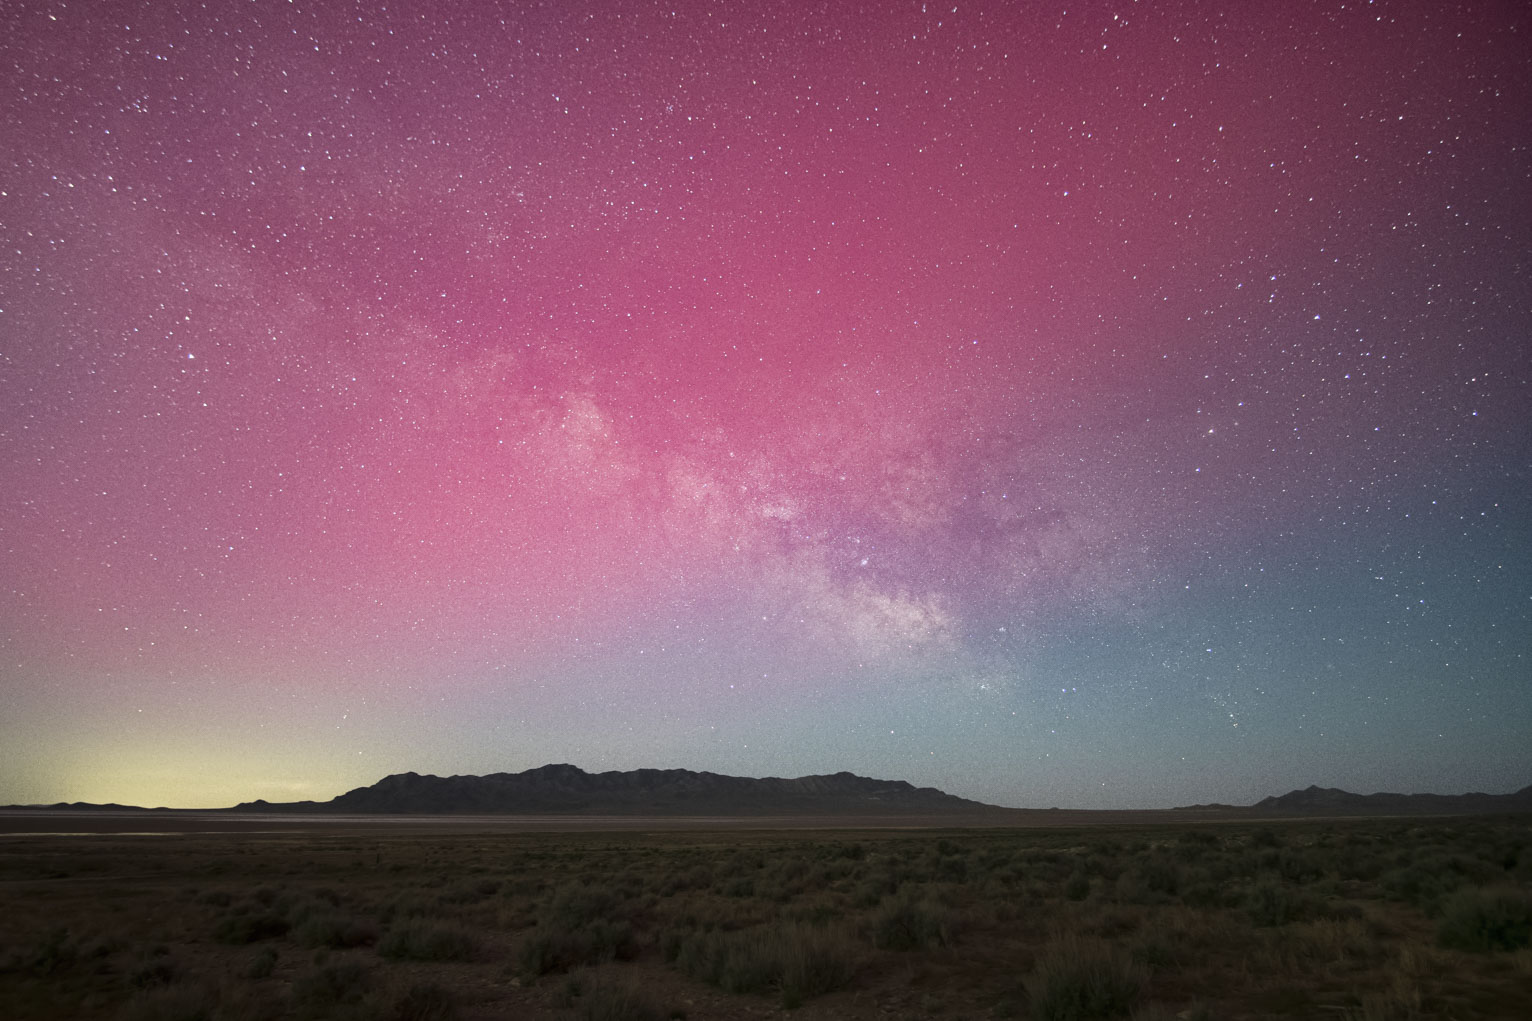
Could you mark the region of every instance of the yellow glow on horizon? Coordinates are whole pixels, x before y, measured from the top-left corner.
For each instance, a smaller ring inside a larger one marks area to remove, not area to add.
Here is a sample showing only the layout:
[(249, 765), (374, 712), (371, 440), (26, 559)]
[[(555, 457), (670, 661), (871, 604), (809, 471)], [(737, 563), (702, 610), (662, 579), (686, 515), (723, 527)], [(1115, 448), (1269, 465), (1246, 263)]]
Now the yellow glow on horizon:
[(305, 755), (289, 749), (266, 749), (255, 755), (248, 746), (217, 750), (187, 742), (179, 744), (139, 744), (95, 747), (70, 756), (49, 786), (63, 792), (51, 801), (124, 804), (151, 808), (225, 808), (256, 799), (271, 801), (326, 800), (352, 788), (376, 781), (383, 774), (360, 762), (343, 771), (333, 755)]

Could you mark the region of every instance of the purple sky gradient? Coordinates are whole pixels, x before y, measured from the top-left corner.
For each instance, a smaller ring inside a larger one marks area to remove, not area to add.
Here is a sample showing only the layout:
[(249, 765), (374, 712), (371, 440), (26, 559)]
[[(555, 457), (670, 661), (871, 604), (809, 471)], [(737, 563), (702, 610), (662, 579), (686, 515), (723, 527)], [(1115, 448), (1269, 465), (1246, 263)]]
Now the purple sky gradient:
[(200, 806), (333, 795), (393, 772), (486, 773), (567, 760), (590, 770), (658, 766), (784, 776), (851, 769), (1011, 806), (1136, 807), (1255, 799), (1314, 782), (1360, 790), (1507, 791), (1532, 781), (1532, 282), (1532, 22), (1520, 4), (999, 4), (418, 3), (72, 4), (21, 1), (0, 11), (0, 530), (0, 803), (81, 800)]

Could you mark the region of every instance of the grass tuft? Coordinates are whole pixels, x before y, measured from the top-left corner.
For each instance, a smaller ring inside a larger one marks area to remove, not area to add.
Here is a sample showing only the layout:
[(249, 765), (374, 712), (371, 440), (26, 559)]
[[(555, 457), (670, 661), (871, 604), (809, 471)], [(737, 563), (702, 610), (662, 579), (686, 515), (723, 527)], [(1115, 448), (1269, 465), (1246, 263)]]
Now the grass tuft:
[(573, 967), (617, 959), (631, 959), (638, 952), (630, 925), (616, 922), (594, 922), (574, 927), (547, 927), (535, 931), (522, 946), (519, 963), (523, 972), (535, 976), (565, 971)]
[(950, 914), (929, 901), (903, 896), (888, 902), (876, 912), (872, 920), (872, 942), (879, 949), (907, 952), (949, 945), (951, 941)]
[(293, 938), (302, 946), (316, 948), (343, 949), (370, 945), (376, 942), (378, 937), (376, 928), (369, 923), (337, 914), (316, 914), (308, 917), (293, 930)]
[(1025, 984), (1033, 1017), (1043, 1021), (1085, 1021), (1126, 1016), (1144, 996), (1149, 972), (1124, 952), (1101, 941), (1084, 939), (1070, 935), (1056, 939), (1043, 953)]
[(478, 941), (468, 930), (459, 925), (447, 923), (430, 923), (412, 919), (389, 930), (378, 944), (378, 953), (385, 958), (418, 961), (471, 961), (478, 955)]
[(267, 978), (273, 974), (278, 958), (277, 950), (269, 945), (260, 949), (249, 962), (244, 973), (247, 978), (257, 980)]
[(1532, 894), (1515, 888), (1464, 888), (1456, 892), (1446, 903), (1437, 933), (1439, 942), (1446, 947), (1474, 952), (1511, 951), (1532, 945)]
[(459, 1016), (457, 1001), (451, 991), (434, 982), (415, 983), (395, 999), (390, 1009), (386, 1014), (387, 1021), (455, 1021)]
[(668, 1008), (644, 989), (609, 979), (603, 979), (585, 987), (577, 1002), (577, 1015), (584, 1021), (662, 1021), (685, 1016), (684, 1011)]
[(291, 999), (294, 1010), (299, 1017), (310, 1018), (330, 1017), (337, 1012), (337, 1008), (360, 1004), (371, 988), (371, 973), (365, 965), (356, 961), (339, 961), (318, 967), (297, 977), (292, 986)]
[(268, 912), (233, 914), (220, 919), (214, 929), (214, 939), (222, 943), (240, 945), (281, 937), (289, 931), (290, 924), (283, 916)]
[(784, 1007), (794, 1007), (808, 999), (849, 985), (856, 968), (855, 946), (842, 933), (799, 924), (777, 924), (729, 933), (715, 931), (696, 935), (682, 944), (675, 963), (682, 971), (731, 993), (780, 993)]

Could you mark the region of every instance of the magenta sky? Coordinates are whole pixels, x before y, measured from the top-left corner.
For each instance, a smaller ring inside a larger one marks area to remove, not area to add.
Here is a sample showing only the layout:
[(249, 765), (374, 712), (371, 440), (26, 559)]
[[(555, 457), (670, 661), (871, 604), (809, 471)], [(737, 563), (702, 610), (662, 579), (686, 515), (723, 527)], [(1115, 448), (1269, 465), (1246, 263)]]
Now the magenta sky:
[(1520, 3), (1106, 4), (518, 4), (162, 3), (103, 5), (21, 1), (0, 21), (0, 803), (86, 799), (181, 805), (329, 796), (392, 772), (483, 773), (567, 760), (590, 770), (662, 765), (764, 776), (854, 770), (1011, 805), (1136, 806), (1255, 798), (1314, 782), (1360, 790), (1507, 790), (1532, 782), (1531, 414), (1532, 24)]

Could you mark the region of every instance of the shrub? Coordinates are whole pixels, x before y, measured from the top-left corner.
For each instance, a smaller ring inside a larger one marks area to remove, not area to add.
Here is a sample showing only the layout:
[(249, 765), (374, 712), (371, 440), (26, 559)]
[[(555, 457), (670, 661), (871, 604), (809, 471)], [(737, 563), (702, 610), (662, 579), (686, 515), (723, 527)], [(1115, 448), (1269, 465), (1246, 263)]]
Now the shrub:
[(333, 914), (311, 915), (293, 930), (293, 937), (303, 946), (319, 948), (341, 949), (369, 945), (377, 941), (377, 931), (371, 924)]
[(1133, 959), (1154, 969), (1173, 967), (1180, 963), (1183, 934), (1176, 930), (1167, 930), (1161, 927), (1154, 926), (1141, 933), (1134, 941), (1130, 951)]
[(1087, 855), (1083, 861), (1075, 866), (1075, 872), (1082, 872), (1087, 876), (1098, 876), (1107, 881), (1116, 881), (1124, 870), (1125, 865), (1117, 856), (1115, 849), (1109, 851), (1098, 846), (1095, 852)]
[(632, 959), (638, 952), (631, 925), (623, 922), (594, 921), (586, 924), (573, 926), (561, 925), (542, 927), (533, 933), (522, 946), (518, 962), (523, 972), (535, 976), (568, 970), (573, 967), (615, 959)]
[(646, 991), (608, 980), (593, 984), (578, 1002), (578, 1016), (585, 1021), (663, 1021), (680, 1013), (666, 1009)]
[(1448, 900), (1438, 927), (1438, 940), (1443, 946), (1475, 952), (1488, 952), (1500, 950), (1515, 950), (1532, 945), (1532, 894), (1513, 888), (1484, 889), (1466, 888), (1459, 891)]
[(441, 893), (438, 899), (442, 904), (475, 904), (487, 899), (500, 891), (502, 883), (498, 880), (486, 878), (462, 880)]
[(755, 896), (755, 884), (753, 879), (749, 877), (735, 877), (724, 884), (721, 891), (724, 896), (745, 898)]
[(222, 943), (240, 945), (281, 937), (289, 931), (289, 922), (282, 916), (274, 913), (262, 912), (230, 915), (219, 920), (214, 930), (214, 939)]
[(1151, 892), (1173, 897), (1179, 892), (1182, 878), (1179, 866), (1174, 862), (1162, 856), (1154, 856), (1143, 862), (1139, 869), (1144, 886)]
[(1025, 983), (1033, 1016), (1041, 1021), (1082, 1021), (1127, 1015), (1144, 994), (1148, 979), (1148, 970), (1119, 950), (1103, 942), (1070, 936), (1055, 940), (1045, 951)]
[(1269, 828), (1262, 828), (1252, 833), (1249, 838), (1250, 845), (1259, 848), (1279, 848), (1283, 842), (1276, 832)]
[(780, 992), (784, 1006), (794, 1007), (811, 997), (838, 989), (849, 983), (855, 969), (854, 953), (848, 941), (837, 932), (796, 924), (757, 927), (733, 933), (710, 932), (691, 937), (682, 944), (675, 963), (682, 971), (731, 993)]
[(476, 956), (478, 948), (477, 941), (471, 933), (459, 926), (447, 924), (433, 924), (416, 921), (411, 921), (390, 930), (378, 945), (378, 953), (385, 958), (422, 961), (468, 961)]
[(808, 998), (830, 992), (849, 984), (855, 969), (853, 952), (847, 943), (822, 930), (793, 927), (785, 932), (783, 952), (784, 966), (778, 983), (784, 1007), (795, 1008)]
[(326, 904), (332, 907), (338, 907), (342, 902), (343, 898), (341, 894), (333, 888), (327, 886), (321, 887), (312, 891), (313, 898)]
[(1181, 896), (1182, 902), (1188, 906), (1202, 909), (1219, 908), (1229, 905), (1228, 892), (1216, 882), (1205, 881), (1192, 883), (1186, 887)]
[(270, 977), (273, 973), (278, 956), (276, 949), (268, 945), (262, 948), (250, 962), (245, 971), (245, 977), (252, 979), (262, 979)]
[(29, 952), (23, 952), (17, 955), (12, 966), (19, 966), (21, 970), (36, 976), (52, 976), (67, 971), (75, 965), (81, 955), (80, 947), (71, 937), (67, 928), (55, 927)]
[(1071, 901), (1083, 901), (1090, 895), (1091, 885), (1088, 875), (1083, 871), (1074, 871), (1065, 885), (1063, 891), (1066, 898)]
[(456, 1000), (450, 991), (437, 983), (427, 982), (412, 985), (394, 1001), (386, 1016), (389, 1021), (456, 1021), (459, 1015)]
[(1307, 904), (1305, 900), (1285, 886), (1275, 881), (1266, 880), (1258, 883), (1247, 892), (1245, 899), (1245, 910), (1253, 925), (1264, 927), (1282, 926), (1305, 915)]
[(1338, 857), (1334, 865), (1334, 871), (1337, 877), (1343, 880), (1357, 880), (1370, 882), (1378, 879), (1383, 870), (1383, 864), (1379, 857), (1367, 847)]
[(336, 1007), (360, 1003), (368, 992), (371, 976), (369, 970), (358, 961), (342, 961), (322, 966), (299, 976), (294, 980), (291, 993), (293, 1007), (300, 1017), (330, 1017), (334, 1012)]
[(560, 887), (550, 899), (545, 914), (546, 920), (556, 924), (575, 926), (610, 917), (618, 905), (619, 898), (613, 890), (603, 885), (585, 885), (574, 884)]
[(146, 989), (173, 984), (179, 975), (179, 971), (174, 961), (163, 955), (154, 955), (133, 968), (129, 977), (130, 983), (136, 987)]
[(663, 960), (667, 963), (674, 963), (687, 939), (687, 930), (680, 928), (670, 928), (662, 931), (657, 942)]
[(887, 872), (883, 872), (863, 878), (850, 895), (853, 906), (862, 908), (873, 907), (879, 904), (885, 896), (898, 892), (900, 885), (900, 878)]
[(1322, 918), (1295, 927), (1294, 935), (1303, 956), (1312, 960), (1329, 962), (1364, 957), (1371, 951), (1371, 942), (1366, 928), (1359, 919), (1344, 919)]
[(383, 906), (379, 914), (380, 921), (388, 925), (411, 919), (432, 917), (438, 914), (435, 905), (415, 894), (404, 894), (395, 898)]
[(967, 882), (969, 875), (969, 869), (967, 859), (960, 857), (943, 857), (939, 862), (936, 872), (936, 878), (940, 881), (959, 883)]
[(876, 913), (872, 921), (872, 942), (877, 948), (896, 951), (912, 951), (947, 945), (950, 941), (950, 929), (947, 913), (929, 903), (906, 896), (890, 901)]
[(1320, 878), (1324, 872), (1323, 866), (1314, 853), (1301, 849), (1284, 848), (1278, 853), (1276, 870), (1285, 880), (1295, 883), (1306, 883)]

